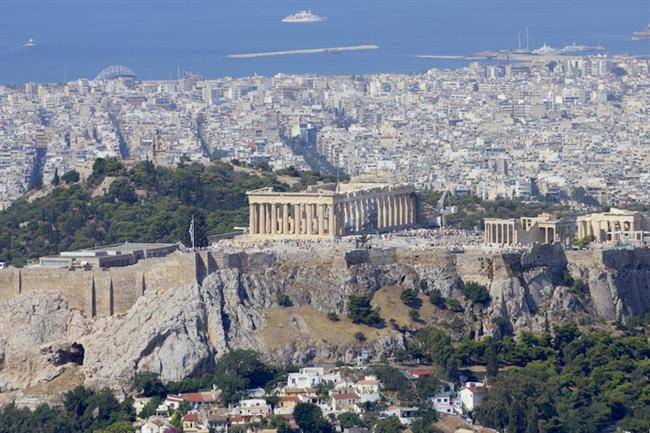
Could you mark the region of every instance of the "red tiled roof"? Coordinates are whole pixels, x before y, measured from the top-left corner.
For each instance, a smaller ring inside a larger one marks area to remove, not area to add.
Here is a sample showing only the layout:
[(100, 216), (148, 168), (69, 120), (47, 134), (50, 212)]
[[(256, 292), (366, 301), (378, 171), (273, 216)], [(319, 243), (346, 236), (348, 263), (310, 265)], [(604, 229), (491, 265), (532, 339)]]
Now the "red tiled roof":
[(202, 393), (188, 393), (178, 395), (185, 400), (194, 403), (207, 403), (215, 401), (215, 397), (210, 393)]
[(196, 422), (198, 422), (199, 418), (199, 414), (197, 413), (188, 413), (190, 414), (186, 414), (183, 418), (183, 421)]
[(348, 394), (337, 394), (332, 397), (336, 400), (351, 399), (357, 399), (360, 397), (355, 393), (350, 393)]
[(166, 397), (166, 401), (167, 400), (175, 402), (182, 402), (183, 400), (184, 399), (180, 396), (178, 395), (169, 395)]
[(299, 402), (300, 400), (298, 396), (283, 396), (279, 398), (279, 401), (283, 402), (287, 401), (286, 402), (292, 401), (290, 402)]
[(427, 376), (432, 374), (432, 371), (428, 369), (417, 369), (410, 371), (410, 373), (413, 376)]
[(380, 382), (379, 380), (375, 379), (369, 379), (367, 380), (363, 379), (365, 380), (360, 380), (356, 382), (356, 384), (361, 385), (370, 385), (379, 384)]

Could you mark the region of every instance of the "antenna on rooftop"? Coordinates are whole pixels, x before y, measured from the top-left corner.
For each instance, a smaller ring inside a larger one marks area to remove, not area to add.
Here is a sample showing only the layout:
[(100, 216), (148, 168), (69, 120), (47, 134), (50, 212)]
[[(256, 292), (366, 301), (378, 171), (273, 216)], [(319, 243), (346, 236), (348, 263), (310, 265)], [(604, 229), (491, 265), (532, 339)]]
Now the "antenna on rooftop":
[(526, 29), (526, 51), (529, 51), (529, 30), (527, 26)]

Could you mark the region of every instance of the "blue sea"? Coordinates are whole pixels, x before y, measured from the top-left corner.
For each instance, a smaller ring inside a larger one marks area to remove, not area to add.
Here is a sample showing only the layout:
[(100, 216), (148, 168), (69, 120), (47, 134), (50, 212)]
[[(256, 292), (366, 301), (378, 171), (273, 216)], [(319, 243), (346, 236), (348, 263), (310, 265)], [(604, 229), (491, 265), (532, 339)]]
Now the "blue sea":
[[(136, 71), (142, 79), (175, 79), (178, 69), (196, 72), (210, 78), (258, 74), (293, 73), (343, 74), (421, 71), (432, 67), (451, 68), (466, 65), (461, 61), (430, 60), (415, 58), (418, 54), (462, 55), (488, 49), (516, 49), (519, 32), (523, 38), (528, 27), (530, 47), (539, 47), (545, 42), (554, 47), (572, 43), (591, 45), (601, 44), (611, 53), (650, 54), (650, 41), (630, 41), (631, 32), (642, 29), (650, 19), (650, 0), (184, 0), (0, 0), (0, 83), (57, 82), (83, 77), (92, 78), (107, 65), (122, 64)], [(316, 54), (248, 59), (226, 59), (228, 54), (355, 45), (377, 44), (380, 50), (342, 53), (337, 55)], [(282, 17), (306, 8), (329, 18), (325, 23), (287, 24), (281, 22)], [(37, 45), (31, 48), (24, 45), (32, 37)]]

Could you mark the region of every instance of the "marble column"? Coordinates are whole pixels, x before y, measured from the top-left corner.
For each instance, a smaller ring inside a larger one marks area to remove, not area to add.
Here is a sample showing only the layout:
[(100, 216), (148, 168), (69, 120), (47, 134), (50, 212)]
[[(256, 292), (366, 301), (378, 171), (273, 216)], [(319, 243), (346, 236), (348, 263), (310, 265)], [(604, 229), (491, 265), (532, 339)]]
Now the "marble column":
[(318, 228), (318, 235), (322, 237), (325, 234), (324, 229), (324, 205), (322, 204), (318, 204), (317, 207)]
[(293, 205), (294, 211), (294, 234), (297, 235), (301, 235), (302, 230), (301, 217), (302, 217), (301, 212), (301, 203), (297, 203)]
[(383, 197), (377, 197), (377, 228), (379, 229), (383, 229), (384, 227), (384, 204)]
[(332, 237), (336, 236), (336, 211), (335, 213), (336, 204), (332, 204), (327, 206), (328, 210), (328, 234), (331, 238)]
[(271, 205), (270, 203), (271, 213), (271, 234), (273, 235), (277, 234), (277, 223), (278, 225), (277, 217), (277, 213), (278, 209), (277, 208), (277, 204), (273, 203)]
[(359, 200), (357, 200), (353, 202), (353, 206), (355, 217), (355, 231), (360, 233), (362, 224), (361, 216), (362, 218), (361, 208), (361, 204)]
[(251, 203), (249, 206), (249, 234), (255, 234), (255, 205)]
[(308, 204), (306, 205), (307, 209), (306, 215), (307, 213), (306, 229), (307, 235), (312, 235), (313, 231), (313, 206), (312, 204)]
[(285, 235), (289, 234), (289, 228), (288, 207), (288, 203), (283, 203), (282, 208), (282, 234)]
[(266, 234), (266, 204), (264, 203), (260, 203), (259, 206), (260, 210), (259, 227), (259, 233), (262, 234)]

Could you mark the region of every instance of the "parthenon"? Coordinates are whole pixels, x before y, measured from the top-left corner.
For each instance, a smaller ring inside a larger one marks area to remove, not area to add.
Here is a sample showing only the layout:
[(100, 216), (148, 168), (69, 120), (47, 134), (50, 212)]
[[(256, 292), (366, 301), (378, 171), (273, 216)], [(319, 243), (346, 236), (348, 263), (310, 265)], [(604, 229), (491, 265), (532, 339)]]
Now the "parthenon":
[(417, 222), (417, 215), (415, 189), (410, 185), (368, 184), (356, 183), (341, 184), (336, 182), (309, 187), (302, 192), (278, 192), (269, 187), (247, 192), (250, 208), (249, 227), (249, 236), (253, 237), (283, 239), (315, 239), (334, 238), (349, 235), (382, 231), (414, 226)]

